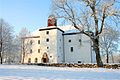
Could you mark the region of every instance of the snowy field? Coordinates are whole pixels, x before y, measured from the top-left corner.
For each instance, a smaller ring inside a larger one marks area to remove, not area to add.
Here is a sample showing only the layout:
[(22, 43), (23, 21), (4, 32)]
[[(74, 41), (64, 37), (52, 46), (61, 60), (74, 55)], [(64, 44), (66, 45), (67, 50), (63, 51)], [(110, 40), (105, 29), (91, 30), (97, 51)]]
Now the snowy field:
[(112, 69), (96, 68), (71, 68), (65, 67), (61, 68), (57, 67), (48, 67), (40, 66), (24, 65), (0, 65), (0, 80), (120, 80), (120, 69)]

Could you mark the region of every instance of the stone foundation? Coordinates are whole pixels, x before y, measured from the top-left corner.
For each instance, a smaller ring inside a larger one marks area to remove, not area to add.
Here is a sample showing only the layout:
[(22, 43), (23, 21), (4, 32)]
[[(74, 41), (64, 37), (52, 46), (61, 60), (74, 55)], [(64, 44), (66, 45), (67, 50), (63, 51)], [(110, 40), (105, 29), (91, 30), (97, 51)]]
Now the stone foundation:
[[(61, 67), (69, 67), (82, 68), (98, 68), (97, 64), (75, 64), (61, 63), (57, 63), (47, 64), (49, 63), (45, 64), (41, 63), (35, 64), (31, 64), (33, 63), (27, 65), (33, 65), (44, 66), (48, 66)], [(103, 68), (116, 69), (120, 69), (120, 64), (104, 64)]]

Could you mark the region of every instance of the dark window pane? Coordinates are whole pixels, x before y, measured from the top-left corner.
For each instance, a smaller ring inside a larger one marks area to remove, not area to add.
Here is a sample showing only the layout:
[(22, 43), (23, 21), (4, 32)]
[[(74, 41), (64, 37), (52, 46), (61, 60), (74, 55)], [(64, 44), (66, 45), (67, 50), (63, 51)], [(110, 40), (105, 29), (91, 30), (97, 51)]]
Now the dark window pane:
[(38, 44), (40, 44), (40, 40), (38, 40)]
[(70, 42), (71, 42), (71, 40), (67, 41)]
[(81, 63), (81, 61), (78, 61), (78, 63)]
[(71, 52), (73, 52), (73, 47), (70, 48)]
[(39, 62), (38, 61), (37, 57), (36, 59), (35, 57), (35, 63)]
[(40, 53), (40, 49), (38, 49), (38, 53)]
[(47, 37), (46, 42), (49, 42), (49, 39)]
[(49, 49), (49, 47), (46, 48)]
[(46, 34), (49, 34), (49, 31), (47, 31)]
[(31, 58), (29, 58), (28, 61), (28, 63), (31, 63)]

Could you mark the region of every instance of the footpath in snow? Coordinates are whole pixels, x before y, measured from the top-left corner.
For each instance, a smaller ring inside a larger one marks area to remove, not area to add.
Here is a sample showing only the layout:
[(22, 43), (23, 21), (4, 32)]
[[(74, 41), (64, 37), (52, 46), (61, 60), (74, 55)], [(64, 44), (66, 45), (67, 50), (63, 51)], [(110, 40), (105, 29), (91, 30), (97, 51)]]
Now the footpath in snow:
[(41, 66), (25, 65), (0, 65), (0, 80), (120, 80), (120, 69), (113, 69), (97, 68), (76, 68), (60, 67), (47, 67)]

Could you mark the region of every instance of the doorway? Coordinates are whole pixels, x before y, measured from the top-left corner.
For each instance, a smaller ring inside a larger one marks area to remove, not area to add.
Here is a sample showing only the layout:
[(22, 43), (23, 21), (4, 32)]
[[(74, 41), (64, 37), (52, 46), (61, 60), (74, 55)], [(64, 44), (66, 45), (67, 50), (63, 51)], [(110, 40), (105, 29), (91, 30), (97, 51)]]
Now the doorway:
[(47, 53), (44, 53), (42, 57), (42, 63), (48, 63), (49, 61)]

